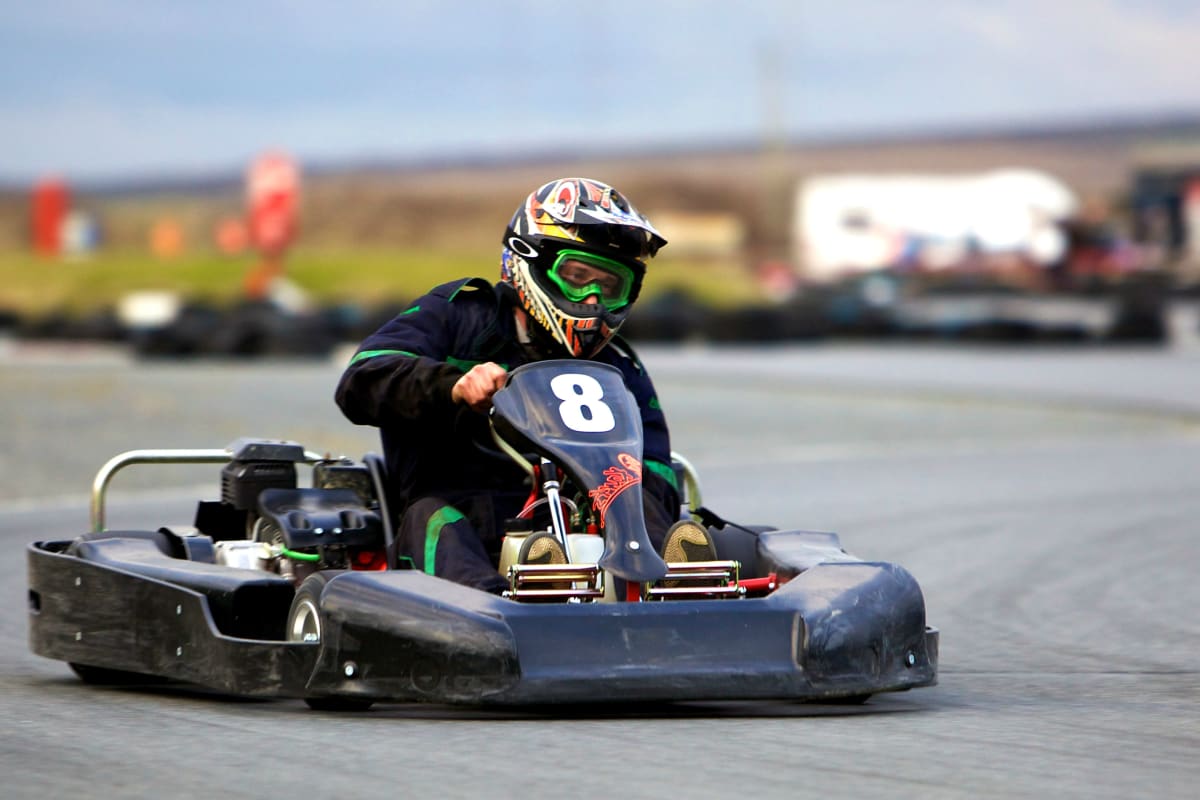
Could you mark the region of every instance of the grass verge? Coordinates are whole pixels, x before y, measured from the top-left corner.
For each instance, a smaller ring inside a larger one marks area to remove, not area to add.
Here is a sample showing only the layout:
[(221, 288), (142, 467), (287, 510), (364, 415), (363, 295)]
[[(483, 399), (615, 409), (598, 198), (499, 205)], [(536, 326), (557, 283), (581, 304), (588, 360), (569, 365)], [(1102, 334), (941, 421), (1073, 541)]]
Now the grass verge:
[[(189, 254), (166, 260), (137, 252), (104, 252), (82, 260), (49, 260), (28, 253), (0, 252), (0, 310), (34, 316), (51, 313), (86, 314), (113, 306), (126, 293), (141, 290), (168, 290), (190, 299), (227, 305), (241, 298), (244, 275), (256, 263), (253, 255), (230, 257), (212, 253)], [(367, 305), (411, 299), (434, 285), (460, 277), (476, 275), (496, 280), (500, 257), (432, 250), (310, 250), (298, 247), (287, 259), (287, 275), (320, 303), (353, 303)], [(712, 307), (727, 307), (760, 301), (758, 289), (738, 264), (722, 262), (704, 263), (664, 258), (652, 262), (642, 297), (646, 300), (669, 290), (683, 290)]]

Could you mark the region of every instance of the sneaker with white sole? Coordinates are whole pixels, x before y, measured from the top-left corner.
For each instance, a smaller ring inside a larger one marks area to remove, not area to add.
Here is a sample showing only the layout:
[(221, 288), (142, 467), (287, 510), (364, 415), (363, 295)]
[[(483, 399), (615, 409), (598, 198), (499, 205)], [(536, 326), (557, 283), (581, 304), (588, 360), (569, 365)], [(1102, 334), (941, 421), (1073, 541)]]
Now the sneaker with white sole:
[[(528, 535), (518, 551), (518, 563), (523, 564), (550, 565), (566, 565), (568, 561), (565, 550), (557, 537), (550, 531), (541, 531)], [(540, 588), (560, 590), (570, 588), (571, 584), (567, 582), (552, 582), (540, 585)]]
[(525, 564), (568, 564), (565, 551), (556, 536), (551, 531), (541, 531), (527, 536), (518, 553), (518, 562)]
[(693, 562), (716, 561), (718, 557), (714, 542), (706, 527), (692, 520), (679, 520), (669, 529), (664, 540), (662, 551), (663, 558), (667, 563), (680, 562)]

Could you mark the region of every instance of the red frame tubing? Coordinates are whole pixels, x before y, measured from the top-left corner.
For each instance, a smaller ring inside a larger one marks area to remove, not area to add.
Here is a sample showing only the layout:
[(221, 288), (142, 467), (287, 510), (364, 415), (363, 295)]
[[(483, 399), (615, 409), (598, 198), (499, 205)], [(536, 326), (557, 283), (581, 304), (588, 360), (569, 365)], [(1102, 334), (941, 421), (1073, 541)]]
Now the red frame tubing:
[(528, 519), (532, 517), (532, 507), (539, 497), (539, 492), (541, 485), (541, 470), (539, 465), (533, 464), (532, 486), (530, 495), (527, 499), (522, 510), (518, 515), (518, 519)]
[(778, 578), (776, 573), (771, 573), (765, 577), (739, 580), (738, 585), (746, 592), (769, 592), (778, 587)]
[(372, 550), (360, 550), (352, 555), (351, 560), (351, 569), (359, 571), (382, 571), (387, 570), (387, 560), (385, 551), (381, 550), (376, 551)]

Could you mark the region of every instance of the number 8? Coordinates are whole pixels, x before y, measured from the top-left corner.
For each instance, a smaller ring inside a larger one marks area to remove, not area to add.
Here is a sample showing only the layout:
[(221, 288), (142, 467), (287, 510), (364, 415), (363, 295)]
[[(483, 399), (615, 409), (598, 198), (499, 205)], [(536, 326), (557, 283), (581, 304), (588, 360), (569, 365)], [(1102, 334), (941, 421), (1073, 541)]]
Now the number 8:
[(560, 416), (566, 427), (579, 432), (604, 432), (612, 430), (615, 426), (615, 420), (611, 409), (603, 400), (603, 388), (596, 379), (588, 375), (567, 373), (557, 375), (550, 380), (550, 389), (556, 397), (563, 401), (559, 407)]

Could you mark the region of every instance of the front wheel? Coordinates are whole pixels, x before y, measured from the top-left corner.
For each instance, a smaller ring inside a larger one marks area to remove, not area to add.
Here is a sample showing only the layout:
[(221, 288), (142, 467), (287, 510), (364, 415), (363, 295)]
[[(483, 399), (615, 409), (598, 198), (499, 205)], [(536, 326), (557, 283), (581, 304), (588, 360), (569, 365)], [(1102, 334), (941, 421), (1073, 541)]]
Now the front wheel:
[[(320, 607), (320, 598), (328, 582), (338, 575), (341, 571), (319, 571), (306, 578), (296, 592), (289, 612), (287, 628), (287, 641), (318, 644), (322, 641), (324, 622)], [(333, 697), (304, 698), (306, 703), (312, 709), (322, 711), (366, 711), (374, 701), (357, 698)]]

